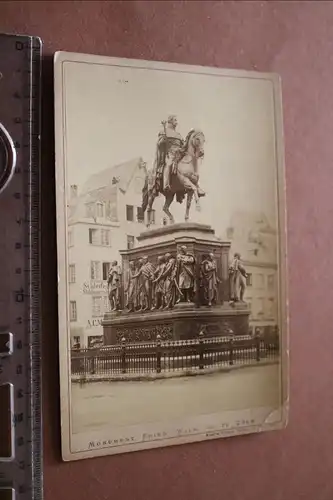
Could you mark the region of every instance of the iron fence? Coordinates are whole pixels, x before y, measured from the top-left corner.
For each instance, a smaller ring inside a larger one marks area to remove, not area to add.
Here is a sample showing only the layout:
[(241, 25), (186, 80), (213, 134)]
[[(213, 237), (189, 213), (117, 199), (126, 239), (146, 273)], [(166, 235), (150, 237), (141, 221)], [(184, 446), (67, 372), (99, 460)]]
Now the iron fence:
[(202, 334), (197, 339), (180, 341), (162, 341), (158, 337), (156, 342), (142, 343), (128, 343), (123, 339), (121, 345), (96, 348), (80, 349), (72, 349), (71, 354), (71, 372), (73, 376), (86, 376), (91, 375), (110, 376), (124, 374), (134, 374), (132, 375), (167, 372), (188, 372), (208, 368), (255, 364), (265, 360), (273, 360), (279, 357), (279, 340), (277, 334), (263, 337), (259, 335), (251, 336), (235, 336), (206, 338)]

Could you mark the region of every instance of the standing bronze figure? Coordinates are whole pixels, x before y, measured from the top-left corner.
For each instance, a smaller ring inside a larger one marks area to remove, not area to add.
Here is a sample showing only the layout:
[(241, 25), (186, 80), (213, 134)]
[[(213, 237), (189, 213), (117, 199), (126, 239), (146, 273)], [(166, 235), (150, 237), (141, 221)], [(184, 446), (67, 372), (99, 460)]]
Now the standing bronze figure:
[(126, 306), (127, 310), (128, 308), (128, 312), (132, 312), (135, 310), (137, 303), (136, 305), (137, 297), (137, 279), (135, 276), (136, 272), (135, 271), (135, 264), (132, 260), (129, 264), (129, 270), (127, 284), (125, 291), (127, 297)]
[(160, 275), (159, 280), (164, 280), (163, 293), (164, 291), (164, 309), (172, 309), (176, 301), (176, 295), (177, 291), (176, 282), (176, 261), (174, 257), (170, 253), (166, 253), (164, 257), (166, 262), (164, 270), (162, 274)]
[(112, 262), (111, 268), (109, 272), (108, 279), (108, 293), (111, 311), (114, 311), (120, 309), (120, 298), (121, 276), (122, 272), (120, 266), (118, 266), (118, 262), (116, 260)]
[(194, 266), (195, 268), (195, 259), (193, 255), (187, 252), (187, 247), (184, 245), (180, 247), (179, 252), (177, 256), (177, 272), (178, 298), (177, 303), (182, 302), (192, 302), (193, 298), (193, 294), (195, 291), (196, 283)]
[(231, 295), (230, 302), (234, 303), (239, 301), (244, 302), (244, 295), (246, 284), (247, 273), (241, 262), (241, 257), (239, 253), (235, 253), (233, 260), (229, 268), (230, 289)]
[(149, 261), (148, 256), (144, 256), (143, 258), (139, 260), (139, 266), (138, 272), (133, 277), (138, 279), (138, 294), (140, 298), (139, 300), (140, 306), (139, 311), (145, 311), (149, 310), (152, 306), (152, 285), (154, 278), (154, 267)]
[(217, 273), (217, 267), (216, 262), (214, 258), (214, 253), (209, 253), (208, 257), (201, 262), (201, 286), (203, 287), (203, 291), (204, 299), (207, 305), (211, 307), (213, 303), (216, 303), (218, 298), (218, 286), (220, 282)]
[(164, 306), (164, 288), (165, 278), (162, 277), (164, 273), (166, 265), (165, 256), (158, 256), (158, 264), (154, 274), (153, 289), (154, 304), (153, 305), (152, 310), (158, 309), (162, 309)]

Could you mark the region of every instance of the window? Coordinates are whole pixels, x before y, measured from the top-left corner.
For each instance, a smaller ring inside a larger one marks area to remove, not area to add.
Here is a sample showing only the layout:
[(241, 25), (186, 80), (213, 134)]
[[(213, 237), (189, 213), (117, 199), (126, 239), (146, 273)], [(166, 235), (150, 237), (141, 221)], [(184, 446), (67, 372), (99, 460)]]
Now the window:
[(76, 301), (70, 301), (70, 321), (77, 321), (77, 308)]
[(74, 245), (74, 238), (73, 227), (72, 229), (68, 231), (68, 247), (70, 247)]
[(117, 211), (117, 205), (116, 203), (112, 201), (108, 201), (105, 205), (105, 212), (106, 218), (107, 218), (113, 221), (117, 221), (118, 220)]
[(275, 302), (274, 298), (269, 298), (267, 301), (267, 319), (274, 319), (275, 313)]
[(262, 316), (264, 313), (264, 299), (262, 298), (257, 298), (256, 301), (256, 315), (258, 316)]
[(103, 307), (104, 313), (109, 312), (110, 310), (110, 302), (108, 297), (107, 296), (103, 296)]
[(79, 349), (80, 347), (80, 336), (74, 336), (73, 338), (72, 347)]
[(108, 279), (108, 275), (110, 270), (111, 264), (108, 262), (103, 262), (102, 265), (102, 278), (104, 281)]
[(269, 290), (273, 290), (274, 289), (275, 279), (274, 280), (275, 276), (273, 275), (268, 275), (267, 278), (267, 285)]
[(127, 236), (127, 249), (131, 249), (134, 248), (135, 244), (134, 236), (128, 235)]
[(109, 246), (110, 244), (110, 230), (104, 229), (102, 229), (101, 232), (101, 245), (105, 246)]
[(104, 207), (103, 203), (99, 202), (97, 202), (96, 207), (96, 213), (97, 217), (101, 217), (100, 218), (104, 217)]
[(98, 261), (91, 261), (90, 274), (91, 279), (94, 280), (100, 280), (100, 262)]
[(86, 217), (89, 218), (95, 217), (94, 216), (94, 204), (92, 203), (87, 203), (86, 206)]
[(256, 276), (256, 280), (257, 288), (264, 288), (264, 276), (263, 274), (259, 274)]
[(93, 296), (92, 299), (92, 316), (95, 317), (100, 317), (102, 314), (102, 297), (100, 296)]
[(126, 220), (129, 221), (134, 221), (134, 207), (131, 205), (126, 205)]
[(73, 265), (69, 265), (69, 283), (75, 283), (76, 279), (75, 268), (75, 264), (71, 264)]
[(142, 207), (137, 207), (137, 221), (141, 223), (144, 222), (144, 213)]
[(101, 347), (103, 344), (103, 336), (88, 336), (88, 348), (92, 348)]
[(246, 284), (246, 286), (252, 286), (252, 275), (251, 273), (247, 273)]
[(151, 224), (155, 224), (155, 210), (153, 209), (152, 208), (150, 216), (151, 218)]
[(98, 230), (96, 229), (89, 228), (89, 243), (93, 245), (98, 245)]

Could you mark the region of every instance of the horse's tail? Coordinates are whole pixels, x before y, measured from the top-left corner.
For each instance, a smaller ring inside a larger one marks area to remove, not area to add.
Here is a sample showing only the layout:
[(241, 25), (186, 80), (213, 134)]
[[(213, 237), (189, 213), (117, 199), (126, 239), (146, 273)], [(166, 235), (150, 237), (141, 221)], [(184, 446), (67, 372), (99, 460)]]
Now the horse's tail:
[(146, 173), (144, 186), (142, 190), (142, 207), (143, 213), (145, 212), (148, 206), (149, 196), (148, 176)]

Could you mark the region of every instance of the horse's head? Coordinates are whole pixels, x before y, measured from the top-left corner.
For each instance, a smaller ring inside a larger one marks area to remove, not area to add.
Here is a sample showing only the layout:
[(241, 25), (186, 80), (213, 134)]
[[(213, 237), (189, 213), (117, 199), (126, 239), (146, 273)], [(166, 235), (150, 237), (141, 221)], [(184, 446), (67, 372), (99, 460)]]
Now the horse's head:
[(193, 129), (195, 130), (190, 131), (186, 139), (185, 143), (188, 153), (197, 158), (203, 158), (204, 156), (204, 149), (205, 137), (202, 131)]

